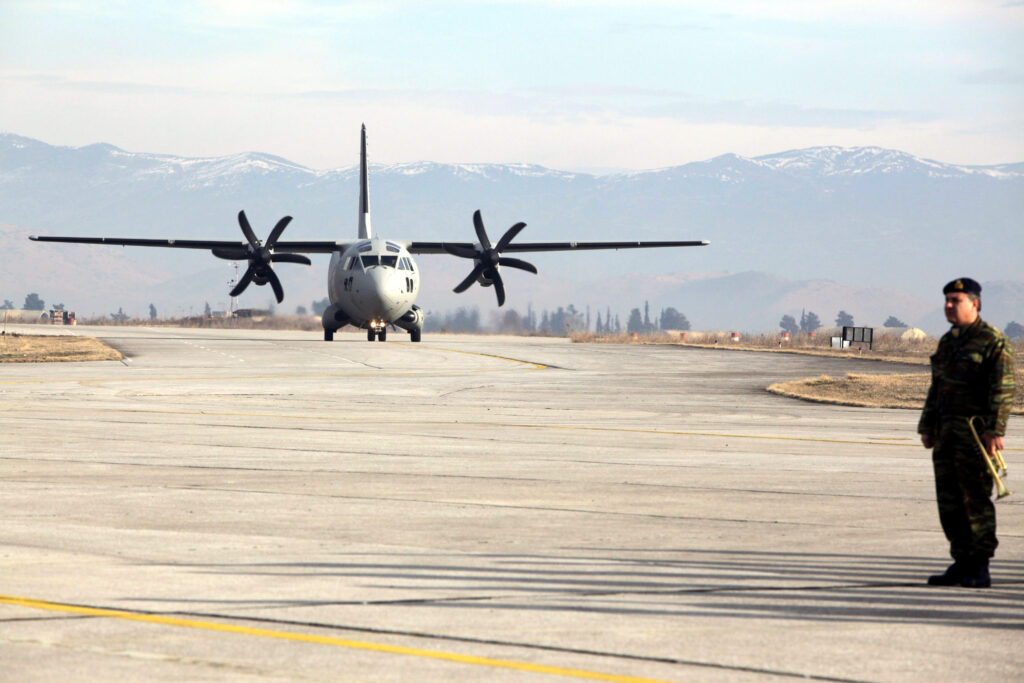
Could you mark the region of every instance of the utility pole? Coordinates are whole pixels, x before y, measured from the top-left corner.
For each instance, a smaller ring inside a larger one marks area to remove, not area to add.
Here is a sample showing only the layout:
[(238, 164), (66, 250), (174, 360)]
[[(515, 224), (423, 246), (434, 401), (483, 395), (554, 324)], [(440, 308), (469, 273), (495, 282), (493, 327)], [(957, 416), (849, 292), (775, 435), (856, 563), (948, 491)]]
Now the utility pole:
[[(234, 271), (234, 276), (232, 280), (227, 283), (232, 290), (238, 281), (238, 263), (237, 261), (233, 263)], [(229, 312), (233, 315), (237, 308), (237, 297), (231, 295), (229, 302)]]

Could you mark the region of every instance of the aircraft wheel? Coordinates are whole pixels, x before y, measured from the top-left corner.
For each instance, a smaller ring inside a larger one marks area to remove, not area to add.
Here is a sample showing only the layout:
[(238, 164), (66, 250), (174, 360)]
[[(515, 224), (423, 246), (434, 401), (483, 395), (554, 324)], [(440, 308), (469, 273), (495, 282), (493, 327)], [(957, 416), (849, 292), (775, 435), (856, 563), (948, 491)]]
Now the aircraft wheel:
[(414, 330), (410, 332), (410, 336), (411, 342), (421, 342), (421, 330)]
[(377, 337), (379, 342), (385, 342), (386, 340), (387, 332), (386, 328), (382, 328), (379, 332)]
[(376, 338), (375, 332), (372, 328), (368, 328), (367, 333), (367, 340), (371, 342), (375, 341), (375, 336)]
[(329, 342), (333, 341), (334, 332), (335, 331), (324, 327), (324, 341)]

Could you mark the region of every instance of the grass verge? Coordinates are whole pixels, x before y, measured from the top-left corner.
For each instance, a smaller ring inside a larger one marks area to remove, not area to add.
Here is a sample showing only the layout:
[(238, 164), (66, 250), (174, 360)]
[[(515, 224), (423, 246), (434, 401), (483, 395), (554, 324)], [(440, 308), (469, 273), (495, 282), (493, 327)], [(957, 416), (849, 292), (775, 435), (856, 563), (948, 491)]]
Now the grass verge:
[[(904, 408), (920, 410), (924, 404), (931, 379), (930, 373), (895, 374), (858, 374), (850, 373), (844, 378), (834, 378), (828, 375), (772, 384), (767, 387), (768, 391), (779, 395), (822, 403), (879, 408)], [(1012, 414), (1024, 414), (1024, 393), (1018, 388)], [(1015, 373), (1015, 379), (1018, 387), (1024, 386), (1024, 370), (1017, 369)]]
[(92, 337), (78, 336), (2, 334), (0, 338), (0, 363), (17, 362), (69, 362), (119, 360), (123, 358), (121, 353)]

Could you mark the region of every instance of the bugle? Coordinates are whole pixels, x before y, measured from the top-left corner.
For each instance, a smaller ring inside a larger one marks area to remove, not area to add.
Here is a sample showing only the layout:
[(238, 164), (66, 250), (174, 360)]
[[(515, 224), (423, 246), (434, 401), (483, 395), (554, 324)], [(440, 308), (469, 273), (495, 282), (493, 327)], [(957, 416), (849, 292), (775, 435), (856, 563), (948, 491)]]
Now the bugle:
[(1007, 466), (1000, 450), (995, 449), (991, 455), (985, 447), (974, 425), (974, 420), (979, 419), (979, 416), (973, 416), (966, 419), (971, 432), (976, 442), (995, 481), (997, 492), (997, 500), (1009, 496), (1012, 492), (1007, 489), (1001, 478), (1008, 476)]

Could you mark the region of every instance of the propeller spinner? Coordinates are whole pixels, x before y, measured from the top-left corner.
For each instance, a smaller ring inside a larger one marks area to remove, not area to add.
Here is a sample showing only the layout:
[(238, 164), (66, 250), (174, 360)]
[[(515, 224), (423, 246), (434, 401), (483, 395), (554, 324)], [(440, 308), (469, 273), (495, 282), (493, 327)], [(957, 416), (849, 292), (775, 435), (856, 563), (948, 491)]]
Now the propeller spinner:
[(482, 220), (481, 213), (478, 209), (473, 215), (474, 226), (479, 242), (479, 246), (469, 247), (445, 244), (444, 248), (450, 254), (458, 257), (475, 259), (476, 265), (470, 273), (453, 291), (459, 294), (470, 287), (474, 281), (480, 281), (483, 286), (494, 285), (499, 307), (505, 303), (505, 289), (499, 270), (500, 265), (524, 270), (536, 274), (538, 270), (532, 264), (516, 258), (502, 257), (501, 253), (527, 224), (520, 221), (508, 229), (495, 246), (491, 245)]
[(259, 240), (252, 229), (243, 210), (238, 213), (238, 222), (248, 244), (235, 247), (213, 249), (212, 253), (219, 258), (230, 260), (248, 260), (249, 265), (243, 276), (231, 291), (230, 296), (234, 297), (240, 294), (253, 282), (259, 286), (270, 283), (278, 303), (282, 303), (284, 296), (283, 288), (271, 265), (275, 262), (281, 262), (311, 265), (310, 259), (304, 255), (287, 253), (277, 254), (273, 253), (273, 248), (287, 225), (292, 220), (292, 216), (285, 216), (279, 220), (264, 243)]

